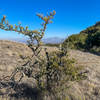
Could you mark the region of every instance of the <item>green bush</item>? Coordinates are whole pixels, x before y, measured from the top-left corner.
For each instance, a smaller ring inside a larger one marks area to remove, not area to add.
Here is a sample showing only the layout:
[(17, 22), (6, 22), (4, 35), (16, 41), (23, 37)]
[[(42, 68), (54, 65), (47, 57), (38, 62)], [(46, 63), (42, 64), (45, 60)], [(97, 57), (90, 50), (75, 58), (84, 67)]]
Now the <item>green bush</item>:
[(96, 26), (92, 26), (88, 28), (87, 29), (80, 32), (81, 33), (92, 34), (98, 31), (98, 28), (94, 27)]
[[(75, 66), (75, 61), (70, 59), (69, 58), (67, 54), (67, 49), (65, 49), (61, 44), (60, 50), (57, 52), (50, 53), (45, 49), (44, 48), (46, 57), (42, 58), (40, 57), (40, 53), (42, 49), (41, 46), (41, 41), (45, 33), (46, 27), (47, 29), (47, 24), (51, 23), (51, 18), (52, 20), (55, 14), (55, 11), (54, 11), (49, 14), (50, 15), (45, 16), (41, 14), (37, 14), (37, 16), (43, 20), (42, 27), (40, 30), (28, 30), (28, 27), (25, 27), (25, 28), (20, 25), (16, 25), (14, 26), (9, 24), (7, 20), (6, 22), (6, 18), (4, 15), (3, 18), (1, 20), (0, 25), (0, 29), (2, 29), (8, 31), (14, 31), (25, 35), (29, 37), (29, 39), (27, 45), (32, 51), (32, 55), (27, 57), (21, 57), (23, 60), (24, 64), (22, 64), (22, 66), (16, 68), (10, 77), (11, 77), (9, 81), (13, 82), (13, 84), (15, 84), (21, 81), (24, 76), (26, 76), (29, 78), (33, 78), (37, 83), (37, 88), (42, 92), (40, 93), (45, 93), (54, 94), (52, 95), (56, 98), (53, 100), (58, 100), (56, 99), (60, 97), (60, 98), (64, 98), (64, 93), (65, 95), (64, 89), (65, 91), (68, 85), (68, 82), (78, 81), (84, 78), (84, 73), (81, 73), (81, 67), (77, 66)], [(82, 41), (85, 39), (80, 39), (75, 36), (72, 36), (68, 41), (70, 44), (72, 40), (74, 42), (72, 43), (77, 43), (77, 38), (78, 40), (78, 41)], [(15, 77), (17, 73), (21, 73), (21, 74), (18, 78), (20, 79), (16, 81)], [(37, 44), (34, 43), (34, 41), (37, 41)], [(12, 86), (14, 86), (13, 88), (15, 89), (15, 85)], [(64, 99), (60, 99), (62, 100)], [(35, 70), (37, 71), (34, 71)]]
[(55, 47), (59, 47), (59, 44), (54, 44), (48, 43), (44, 45), (46, 46)]
[[(43, 79), (42, 77), (45, 77), (46, 80), (40, 80), (42, 81), (37, 85), (42, 87), (39, 87), (43, 90), (47, 90), (51, 93), (49, 94), (53, 94), (55, 96), (55, 100), (57, 100), (57, 98), (60, 98), (60, 100), (65, 100), (62, 98), (66, 97), (66, 92), (68, 87), (69, 89), (70, 85), (71, 84), (67, 84), (70, 82), (79, 81), (86, 78), (85, 74), (80, 72), (82, 71), (82, 66), (77, 66), (76, 63), (75, 59), (70, 59), (68, 55), (68, 52), (62, 48), (61, 47), (60, 51), (51, 52), (51, 53), (46, 52), (46, 59), (43, 59), (45, 60), (41, 62), (41, 67), (42, 65), (43, 70), (40, 71), (41, 77), (41, 79)], [(47, 60), (47, 64), (46, 62)]]
[(63, 44), (65, 48), (67, 46), (72, 49), (81, 49), (85, 47), (85, 43), (87, 35), (88, 34), (76, 34), (69, 36), (64, 42)]
[(86, 42), (87, 46), (89, 46), (91, 48), (95, 46), (98, 46), (99, 48), (100, 44), (100, 32), (96, 32), (96, 33), (88, 35)]

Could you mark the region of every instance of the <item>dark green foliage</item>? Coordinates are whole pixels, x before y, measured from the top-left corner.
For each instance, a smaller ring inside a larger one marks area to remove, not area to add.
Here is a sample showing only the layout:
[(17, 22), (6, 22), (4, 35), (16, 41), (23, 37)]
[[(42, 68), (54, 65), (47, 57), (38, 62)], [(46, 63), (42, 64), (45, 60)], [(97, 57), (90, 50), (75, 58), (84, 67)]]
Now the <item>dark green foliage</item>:
[(52, 44), (48, 43), (44, 45), (46, 46), (55, 47), (59, 47), (59, 44)]
[(100, 32), (96, 32), (96, 33), (88, 35), (86, 42), (87, 46), (89, 46), (91, 48), (94, 46), (98, 46), (99, 48), (100, 44)]
[(46, 52), (46, 59), (43, 60), (45, 61), (42, 61), (41, 65), (43, 69), (43, 70), (40, 71), (41, 75), (41, 78), (42, 79), (44, 79), (42, 77), (45, 77), (46, 80), (43, 80), (45, 81), (41, 80), (41, 82), (40, 82), (39, 86), (41, 86), (40, 88), (43, 90), (47, 90), (52, 94), (54, 95), (56, 99), (54, 100), (57, 100), (58, 96), (61, 100), (63, 100), (62, 97), (63, 99), (65, 95), (66, 97), (66, 92), (65, 92), (70, 85), (70, 84), (67, 83), (71, 82), (78, 81), (86, 78), (85, 74), (81, 72), (82, 70), (82, 66), (78, 66), (74, 65), (77, 64), (74, 62), (77, 62), (73, 59), (70, 59), (68, 55), (67, 55), (68, 53), (62, 46), (61, 49), (58, 51), (50, 53)]
[(100, 32), (95, 33), (92, 37), (93, 39), (92, 43), (93, 45), (94, 46), (100, 46)]
[(69, 36), (64, 42), (63, 44), (65, 48), (67, 46), (72, 49), (81, 49), (85, 47), (85, 43), (87, 36), (87, 34), (76, 34)]
[(100, 51), (100, 50), (98, 50), (100, 46), (100, 22), (97, 22), (95, 25), (90, 27), (85, 30), (81, 31), (80, 34), (77, 34), (69, 36), (64, 42), (63, 44), (65, 47), (66, 49), (66, 45), (71, 48), (74, 49), (86, 50), (90, 51), (93, 50), (94, 46), (95, 48), (94, 52), (95, 51), (96, 52)]
[(98, 31), (98, 27), (97, 29), (95, 26), (91, 26), (93, 27), (90, 27), (85, 30), (80, 32), (81, 34), (84, 33), (88, 34), (92, 34)]

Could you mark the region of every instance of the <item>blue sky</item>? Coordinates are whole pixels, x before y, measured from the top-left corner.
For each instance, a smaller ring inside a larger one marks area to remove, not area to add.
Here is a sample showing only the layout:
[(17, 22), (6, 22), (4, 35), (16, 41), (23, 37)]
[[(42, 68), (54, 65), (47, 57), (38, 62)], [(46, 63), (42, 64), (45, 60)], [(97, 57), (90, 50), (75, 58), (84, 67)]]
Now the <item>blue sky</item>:
[[(6, 15), (7, 17), (7, 18), (11, 24), (16, 24), (20, 21), (24, 27), (25, 26), (27, 25), (31, 28), (29, 29), (39, 29), (41, 21), (36, 15), (37, 12), (45, 14), (50, 11), (54, 10), (56, 11), (56, 15), (54, 19), (52, 24), (49, 24), (47, 29), (46, 31), (45, 38), (48, 37), (60, 37), (64, 38), (68, 36), (66, 35), (70, 35), (73, 34), (78, 33), (82, 30), (94, 24), (98, 21), (100, 21), (100, 0), (1, 0), (0, 3), (0, 17), (1, 19), (2, 15)], [(8, 32), (0, 30), (0, 38), (18, 38), (23, 37), (23, 36), (13, 32)]]

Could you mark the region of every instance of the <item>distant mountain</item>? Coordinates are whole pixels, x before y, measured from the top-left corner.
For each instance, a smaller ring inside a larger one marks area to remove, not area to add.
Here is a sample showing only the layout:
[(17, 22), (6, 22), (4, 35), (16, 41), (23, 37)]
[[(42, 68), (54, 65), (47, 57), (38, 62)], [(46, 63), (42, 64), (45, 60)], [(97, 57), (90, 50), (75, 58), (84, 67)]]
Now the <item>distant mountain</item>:
[(0, 40), (8, 40), (20, 43), (26, 43), (27, 41), (27, 39), (21, 38), (0, 38)]
[(46, 38), (42, 40), (44, 43), (58, 44), (61, 43), (64, 41), (64, 38), (54, 37), (50, 37), (52, 38)]
[[(50, 43), (51, 44), (58, 44), (63, 42), (64, 40), (64, 38), (54, 37), (50, 37), (52, 38), (45, 38), (41, 40), (46, 44)], [(21, 38), (16, 38), (12, 39), (2, 39), (5, 40), (9, 40), (21, 43), (27, 43), (27, 39)]]

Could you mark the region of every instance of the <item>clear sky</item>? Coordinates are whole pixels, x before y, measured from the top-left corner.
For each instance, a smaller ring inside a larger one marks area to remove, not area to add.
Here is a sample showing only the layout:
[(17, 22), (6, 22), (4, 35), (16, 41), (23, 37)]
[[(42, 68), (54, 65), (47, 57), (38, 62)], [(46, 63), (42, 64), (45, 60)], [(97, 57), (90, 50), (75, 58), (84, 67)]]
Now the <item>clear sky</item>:
[[(47, 28), (45, 37), (60, 37), (64, 38), (67, 37), (67, 34), (71, 35), (72, 34), (78, 33), (82, 30), (94, 24), (98, 21), (100, 21), (100, 0), (0, 0), (0, 17), (1, 19), (2, 15), (6, 15), (7, 17), (7, 18), (11, 24), (16, 24), (20, 21), (24, 27), (25, 26), (27, 25), (31, 28), (29, 29), (39, 29), (41, 21), (36, 15), (37, 12), (45, 14), (50, 11), (54, 10), (56, 11), (56, 15), (53, 21), (55, 22), (53, 23), (48, 25), (48, 28)], [(18, 34), (13, 32), (7, 32), (0, 30), (0, 38), (16, 38), (23, 37)]]

